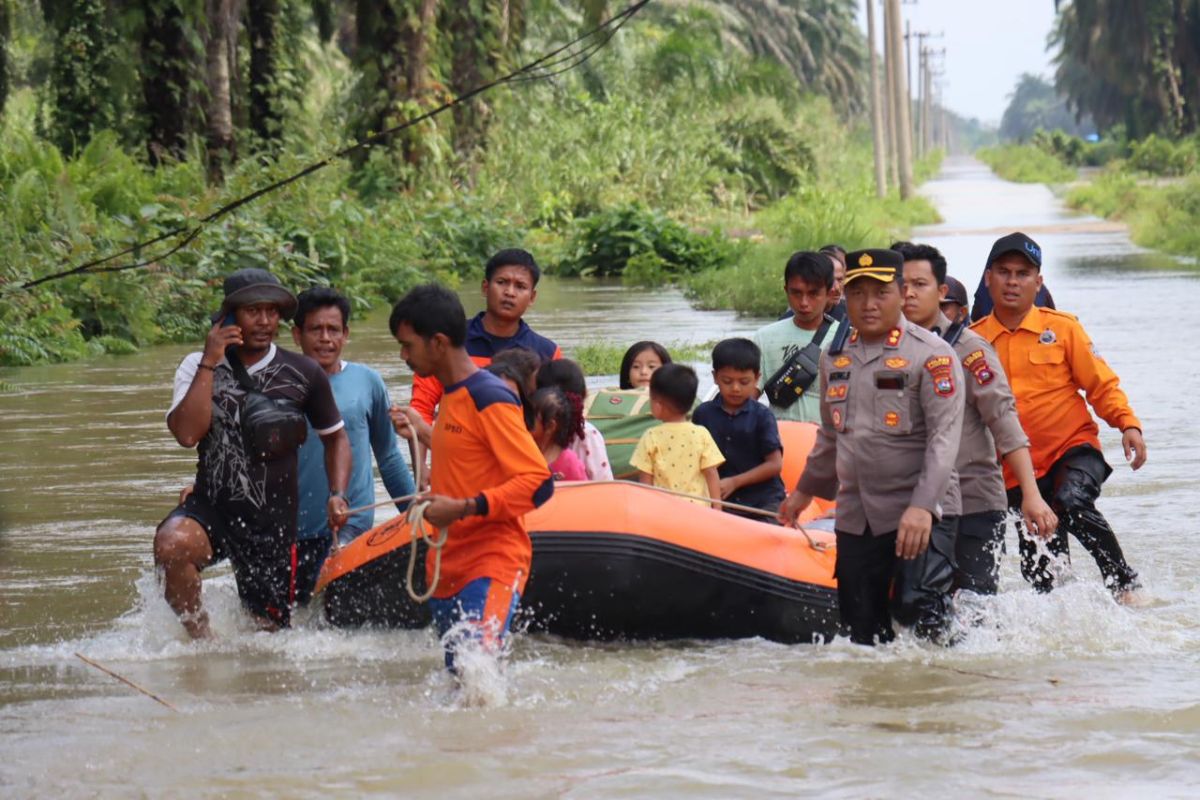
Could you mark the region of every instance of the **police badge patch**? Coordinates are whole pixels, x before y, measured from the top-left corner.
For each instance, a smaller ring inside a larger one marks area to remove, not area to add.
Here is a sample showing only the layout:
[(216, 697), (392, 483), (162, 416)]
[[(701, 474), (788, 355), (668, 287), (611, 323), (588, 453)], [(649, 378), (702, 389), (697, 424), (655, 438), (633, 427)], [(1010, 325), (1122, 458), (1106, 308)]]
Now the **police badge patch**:
[(990, 383), (994, 379), (995, 374), (987, 363), (984, 351), (982, 349), (974, 351), (963, 359), (963, 365), (973, 376), (976, 381), (980, 386), (984, 386)]
[(953, 377), (953, 360), (948, 356), (934, 356), (927, 360), (924, 365), (932, 379), (935, 393), (940, 396), (950, 396), (954, 394), (955, 388)]

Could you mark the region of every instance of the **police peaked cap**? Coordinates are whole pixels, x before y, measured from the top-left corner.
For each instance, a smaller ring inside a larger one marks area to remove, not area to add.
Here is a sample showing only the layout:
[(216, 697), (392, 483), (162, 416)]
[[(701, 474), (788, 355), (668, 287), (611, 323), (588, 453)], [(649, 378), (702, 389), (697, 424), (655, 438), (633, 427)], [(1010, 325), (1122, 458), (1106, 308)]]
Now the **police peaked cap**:
[(902, 276), (903, 264), (903, 256), (897, 251), (886, 249), (869, 249), (848, 253), (847, 258), (847, 266), (844, 284), (848, 284), (858, 278), (867, 277), (886, 283), (894, 281), (898, 276)]

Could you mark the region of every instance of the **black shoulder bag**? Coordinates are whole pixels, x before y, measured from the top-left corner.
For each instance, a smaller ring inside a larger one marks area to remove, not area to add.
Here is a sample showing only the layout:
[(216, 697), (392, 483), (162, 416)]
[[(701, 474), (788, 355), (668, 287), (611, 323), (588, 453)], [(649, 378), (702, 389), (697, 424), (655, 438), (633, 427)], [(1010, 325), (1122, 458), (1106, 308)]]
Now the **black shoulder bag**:
[(772, 405), (784, 409), (791, 407), (815, 381), (819, 374), (819, 362), (822, 343), (834, 321), (827, 313), (820, 326), (809, 343), (792, 355), (765, 383), (763, 391)]
[(286, 403), (274, 400), (263, 393), (255, 386), (237, 355), (231, 349), (226, 351), (226, 358), (237, 380), (246, 393), (241, 410), (241, 426), (245, 448), (252, 461), (267, 462), (293, 455), (307, 437), (307, 425), (305, 416)]
[(942, 337), (946, 342), (952, 346), (956, 345), (961, 337), (968, 323), (964, 319), (950, 325), (945, 332)]

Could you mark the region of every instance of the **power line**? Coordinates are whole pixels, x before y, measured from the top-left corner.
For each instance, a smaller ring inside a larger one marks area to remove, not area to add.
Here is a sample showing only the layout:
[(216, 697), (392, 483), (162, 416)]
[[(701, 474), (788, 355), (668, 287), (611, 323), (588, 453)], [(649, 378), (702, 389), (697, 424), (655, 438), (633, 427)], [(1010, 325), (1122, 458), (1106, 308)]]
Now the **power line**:
[[(80, 274), (117, 272), (140, 268), (163, 260), (180, 251), (197, 238), (211, 224), (259, 198), (304, 178), (357, 151), (371, 147), (406, 129), (431, 119), (476, 96), (502, 85), (549, 79), (581, 66), (607, 45), (619, 30), (651, 0), (638, 0), (606, 21), (565, 44), (501, 77), (471, 89), (447, 101), (440, 106), (383, 131), (372, 134), (292, 174), (227, 203), (199, 220), (195, 226), (182, 226), (149, 239), (137, 242), (120, 251), (21, 284), (15, 288), (27, 290), (47, 282)], [(179, 242), (155, 256), (125, 264), (111, 265), (113, 261), (132, 255), (136, 257), (143, 249), (183, 236)]]

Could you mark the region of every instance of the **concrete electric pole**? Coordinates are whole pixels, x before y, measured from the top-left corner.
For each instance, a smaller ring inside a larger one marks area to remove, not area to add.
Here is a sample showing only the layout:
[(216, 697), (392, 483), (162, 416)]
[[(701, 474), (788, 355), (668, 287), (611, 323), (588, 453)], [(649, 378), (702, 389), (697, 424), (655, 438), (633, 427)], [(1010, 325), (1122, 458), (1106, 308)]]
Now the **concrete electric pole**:
[(887, 156), (884, 132), (883, 105), (880, 89), (879, 65), (876, 48), (875, 0), (867, 0), (866, 7), (868, 34), (870, 80), (870, 103), (874, 161), (876, 195), (881, 198), (887, 195)]
[(913, 195), (913, 177), (911, 111), (907, 86), (906, 69), (900, 62), (904, 52), (903, 31), (900, 15), (900, 0), (887, 0), (888, 18), (888, 37), (893, 55), (892, 85), (893, 105), (895, 112), (894, 126), (896, 131), (897, 162), (899, 177), (900, 195), (902, 199), (907, 199)]

